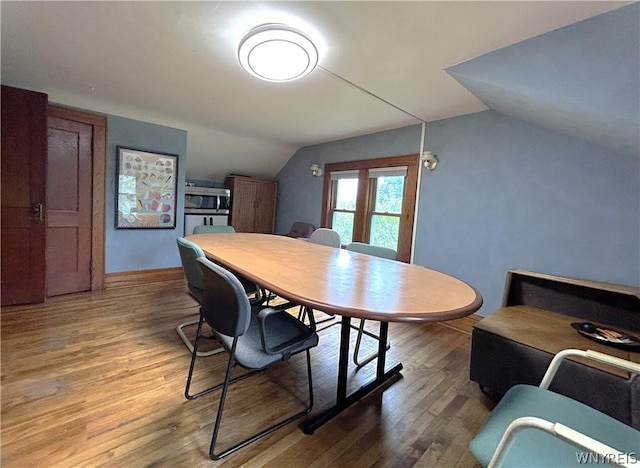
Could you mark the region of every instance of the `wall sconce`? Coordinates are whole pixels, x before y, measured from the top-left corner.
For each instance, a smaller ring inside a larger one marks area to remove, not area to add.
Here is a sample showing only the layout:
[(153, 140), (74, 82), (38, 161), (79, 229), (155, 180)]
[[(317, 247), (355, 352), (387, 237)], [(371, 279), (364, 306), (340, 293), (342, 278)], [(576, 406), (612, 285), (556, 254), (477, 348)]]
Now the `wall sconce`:
[(431, 171), (435, 170), (436, 167), (439, 161), (438, 160), (437, 156), (430, 151), (424, 151), (420, 157), (420, 159), (423, 163), (425, 168)]
[(313, 176), (318, 177), (319, 177), (322, 175), (323, 171), (317, 164), (312, 164), (310, 167), (311, 172)]

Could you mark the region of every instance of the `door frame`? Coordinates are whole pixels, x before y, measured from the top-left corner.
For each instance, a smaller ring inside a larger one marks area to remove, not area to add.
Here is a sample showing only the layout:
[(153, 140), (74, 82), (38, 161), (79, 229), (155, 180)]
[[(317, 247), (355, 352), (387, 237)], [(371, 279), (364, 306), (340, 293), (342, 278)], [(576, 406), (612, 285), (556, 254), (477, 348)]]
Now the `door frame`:
[(92, 215), (91, 238), (91, 291), (105, 289), (105, 233), (106, 167), (107, 128), (107, 117), (102, 115), (49, 103), (47, 109), (47, 116), (59, 118), (91, 125), (93, 130), (92, 149), (93, 156), (92, 161)]

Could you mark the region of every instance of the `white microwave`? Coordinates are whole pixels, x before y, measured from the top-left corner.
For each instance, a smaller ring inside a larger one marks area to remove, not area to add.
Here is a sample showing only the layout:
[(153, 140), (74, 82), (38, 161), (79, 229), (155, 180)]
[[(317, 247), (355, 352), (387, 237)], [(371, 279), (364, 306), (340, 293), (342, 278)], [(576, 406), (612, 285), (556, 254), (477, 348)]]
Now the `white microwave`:
[(215, 214), (228, 214), (230, 209), (231, 193), (229, 189), (201, 187), (189, 186), (185, 186), (185, 214), (199, 214), (205, 212)]

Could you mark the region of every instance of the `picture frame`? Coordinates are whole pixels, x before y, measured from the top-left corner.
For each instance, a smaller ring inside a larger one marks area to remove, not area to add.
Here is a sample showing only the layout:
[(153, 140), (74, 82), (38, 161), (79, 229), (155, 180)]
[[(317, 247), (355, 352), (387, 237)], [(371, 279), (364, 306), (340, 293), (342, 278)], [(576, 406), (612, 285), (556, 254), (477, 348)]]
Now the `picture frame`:
[(176, 229), (176, 213), (178, 162), (178, 155), (136, 149), (117, 146), (116, 196), (116, 218), (115, 225), (116, 229)]

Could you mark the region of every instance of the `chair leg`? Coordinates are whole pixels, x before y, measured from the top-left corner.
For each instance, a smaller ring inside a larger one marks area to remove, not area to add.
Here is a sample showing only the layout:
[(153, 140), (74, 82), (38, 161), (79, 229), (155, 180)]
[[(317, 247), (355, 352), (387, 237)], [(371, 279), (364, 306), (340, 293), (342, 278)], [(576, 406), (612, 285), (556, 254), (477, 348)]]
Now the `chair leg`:
[[(176, 331), (179, 336), (185, 345), (192, 354), (194, 347), (193, 345), (185, 334), (183, 330), (184, 327), (193, 325), (198, 324), (199, 320), (195, 320), (187, 322), (181, 324), (176, 327)], [(198, 357), (203, 357), (215, 355), (225, 350), (221, 347), (205, 352), (199, 351), (197, 354)]]
[[(361, 318), (358, 330), (358, 332), (354, 349), (353, 360), (354, 364), (359, 368), (364, 366), (373, 360), (377, 358), (378, 352), (376, 351), (367, 356), (359, 362), (359, 354), (362, 336), (364, 333), (371, 337), (379, 340), (379, 336), (365, 330), (364, 328), (365, 324), (365, 320)], [(391, 346), (390, 342), (387, 342), (386, 349), (389, 350)]]
[[(310, 352), (307, 348), (306, 353), (309, 393), (309, 405), (303, 410), (290, 417), (275, 424), (219, 453), (215, 453), (215, 447), (221, 422), (224, 403), (228, 385), (234, 381), (229, 379), (230, 373), (230, 369), (234, 362), (233, 357), (233, 349), (230, 355), (229, 365), (226, 374), (213, 432), (209, 453), (211, 459), (215, 460), (219, 460), (236, 451), (269, 434), (300, 418), (310, 412), (314, 404)], [(235, 340), (233, 346), (235, 349)]]
[[(325, 327), (318, 328), (316, 331), (318, 332), (338, 324), (340, 322), (335, 322), (335, 315), (326, 314), (326, 312), (318, 311), (324, 313), (327, 317), (319, 320), (315, 320), (316, 325), (326, 322), (333, 322)], [(314, 313), (314, 310), (310, 308), (304, 306), (300, 306), (298, 316), (298, 320), (305, 322), (304, 321), (309, 315)]]
[[(200, 338), (208, 338), (200, 334), (204, 320), (201, 314), (200, 320), (198, 322), (198, 328), (196, 334), (196, 339), (192, 351), (192, 355), (185, 390), (185, 396), (187, 400), (192, 400), (221, 388), (224, 384), (224, 382), (214, 385), (195, 394), (189, 394), (190, 390), (193, 373), (195, 366), (196, 357), (200, 356), (199, 352), (197, 351)], [(262, 371), (262, 369), (253, 370), (236, 377), (230, 380), (232, 383), (246, 378)]]

